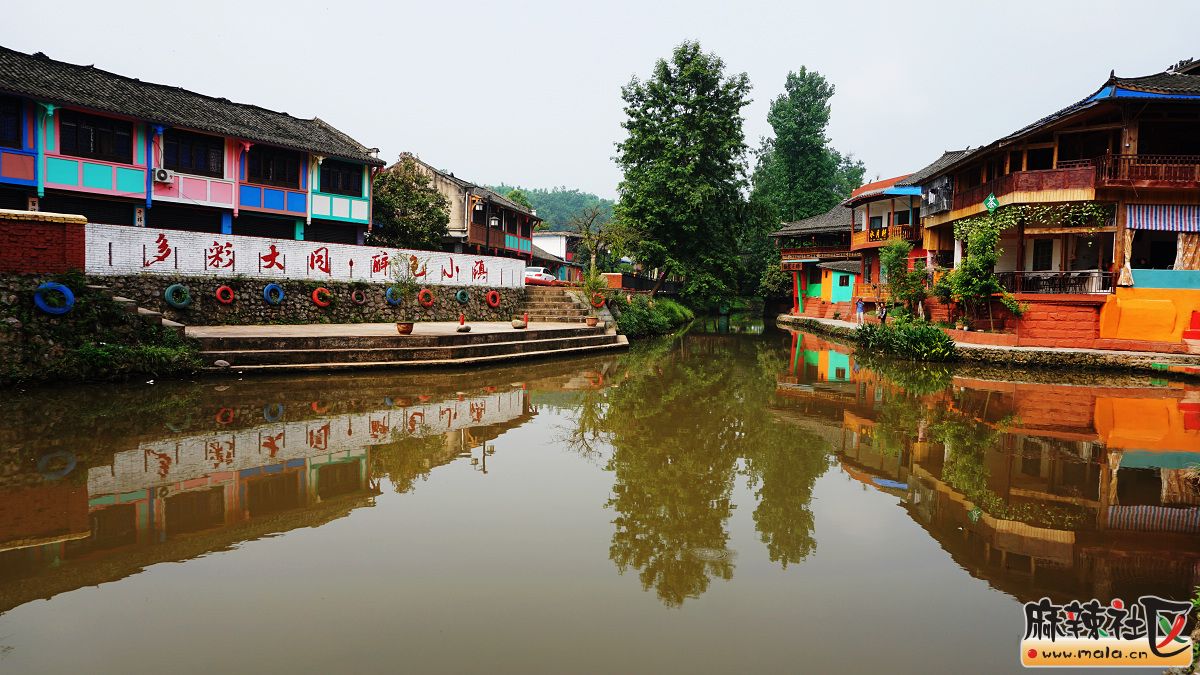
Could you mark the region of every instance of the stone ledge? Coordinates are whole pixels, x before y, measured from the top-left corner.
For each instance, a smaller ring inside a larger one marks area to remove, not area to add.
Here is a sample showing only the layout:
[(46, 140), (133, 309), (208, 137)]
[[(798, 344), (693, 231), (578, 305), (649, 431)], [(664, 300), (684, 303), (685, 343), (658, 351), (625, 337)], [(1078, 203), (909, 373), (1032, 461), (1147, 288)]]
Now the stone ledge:
[(70, 224), (87, 225), (88, 219), (81, 215), (26, 211), (5, 209), (0, 209), (0, 221), (27, 222), (36, 222)]

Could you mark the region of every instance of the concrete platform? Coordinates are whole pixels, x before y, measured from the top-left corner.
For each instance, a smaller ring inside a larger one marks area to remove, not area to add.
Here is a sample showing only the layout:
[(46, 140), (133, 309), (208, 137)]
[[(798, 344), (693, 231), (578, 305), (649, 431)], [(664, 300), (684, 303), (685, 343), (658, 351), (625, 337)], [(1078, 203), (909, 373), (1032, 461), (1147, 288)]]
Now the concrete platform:
[(509, 323), (490, 322), (472, 323), (471, 333), (459, 333), (455, 322), (417, 323), (411, 335), (399, 335), (393, 323), (225, 326), (191, 326), (185, 333), (200, 343), (201, 357), (209, 371), (268, 372), (340, 370), (367, 368), (408, 368), (449, 367), (564, 355), (577, 355), (628, 347), (627, 338), (609, 331), (563, 322), (531, 323), (528, 329), (516, 330)]

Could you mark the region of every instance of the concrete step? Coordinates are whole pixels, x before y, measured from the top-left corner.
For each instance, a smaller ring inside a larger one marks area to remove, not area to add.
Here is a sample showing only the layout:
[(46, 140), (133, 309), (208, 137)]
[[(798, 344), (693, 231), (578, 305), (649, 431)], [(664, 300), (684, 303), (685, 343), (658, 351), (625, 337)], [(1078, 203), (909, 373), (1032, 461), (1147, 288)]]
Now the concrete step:
[(560, 328), (539, 328), (535, 323), (529, 329), (497, 332), (433, 335), (424, 335), (310, 336), (287, 336), (257, 335), (206, 337), (196, 337), (202, 351), (232, 351), (255, 350), (371, 348), (437, 347), (459, 345), (539, 340), (602, 334), (603, 330), (598, 327)]
[[(447, 359), (395, 361), (339, 362), (305, 363), (286, 363), (238, 366), (232, 366), (233, 370), (240, 374), (269, 374), (285, 372), (330, 371), (377, 368), (406, 369), (460, 367), (474, 365), (481, 365), (519, 359), (529, 359), (586, 355), (590, 353), (628, 348), (628, 339), (623, 335), (612, 335), (613, 341), (608, 343), (524, 352), (506, 352), (484, 356)], [(210, 372), (226, 372), (232, 369), (211, 366), (204, 369)]]
[(582, 347), (615, 344), (617, 335), (600, 334), (552, 339), (428, 347), (248, 350), (238, 351), (204, 351), (199, 355), (207, 363), (224, 360), (236, 367), (256, 365), (399, 362), (449, 360), (561, 350)]

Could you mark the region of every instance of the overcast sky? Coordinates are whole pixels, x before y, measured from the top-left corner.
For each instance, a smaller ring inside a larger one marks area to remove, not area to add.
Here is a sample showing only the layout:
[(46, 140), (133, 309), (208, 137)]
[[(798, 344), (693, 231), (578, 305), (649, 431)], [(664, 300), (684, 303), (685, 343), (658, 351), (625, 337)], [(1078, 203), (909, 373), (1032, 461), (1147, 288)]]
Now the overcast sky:
[(620, 88), (635, 74), (642, 77), (679, 42), (692, 38), (724, 59), (728, 71), (749, 73), (754, 102), (744, 110), (749, 145), (770, 131), (765, 119), (769, 101), (780, 92), (786, 73), (804, 65), (825, 75), (836, 87), (830, 133), (835, 147), (865, 161), (869, 179), (913, 172), (947, 149), (984, 144), (1095, 91), (1112, 70), (1127, 76), (1155, 73), (1184, 57), (1200, 57), (1200, 1), (980, 2), (766, 2), (691, 0), (685, 2), (540, 0), (533, 2), (251, 2), (179, 3), (75, 0), (58, 6), (19, 2), (6, 7), (0, 44), (26, 52), (42, 51), (54, 58), (308, 117), (319, 116), (391, 160), (405, 149), (470, 181), (544, 187), (563, 185), (613, 197), (621, 174), (611, 159), (622, 134)]

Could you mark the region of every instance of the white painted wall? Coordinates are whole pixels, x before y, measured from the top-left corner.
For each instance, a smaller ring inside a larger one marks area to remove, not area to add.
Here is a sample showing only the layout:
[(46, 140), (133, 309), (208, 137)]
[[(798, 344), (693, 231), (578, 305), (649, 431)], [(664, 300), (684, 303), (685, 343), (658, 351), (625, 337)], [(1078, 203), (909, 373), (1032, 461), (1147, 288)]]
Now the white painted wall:
[(532, 238), (534, 244), (545, 251), (566, 260), (567, 238), (565, 235), (557, 234), (547, 234), (533, 233)]
[[(524, 261), (510, 258), (364, 246), (143, 228), (101, 224), (87, 224), (85, 232), (86, 259), (85, 270), (90, 275), (173, 274), (220, 277), (242, 276), (267, 279), (302, 279), (388, 283), (392, 278), (387, 266), (398, 260), (409, 270), (416, 264), (415, 281), (430, 285), (460, 285), (515, 288), (524, 287)], [(276, 264), (284, 267), (270, 266), (273, 251)]]

